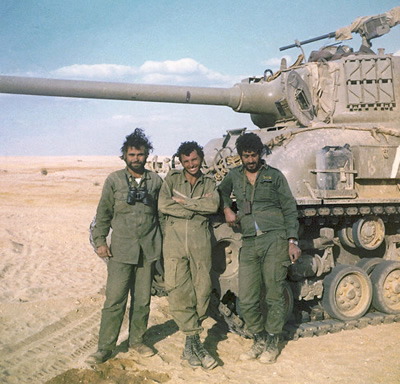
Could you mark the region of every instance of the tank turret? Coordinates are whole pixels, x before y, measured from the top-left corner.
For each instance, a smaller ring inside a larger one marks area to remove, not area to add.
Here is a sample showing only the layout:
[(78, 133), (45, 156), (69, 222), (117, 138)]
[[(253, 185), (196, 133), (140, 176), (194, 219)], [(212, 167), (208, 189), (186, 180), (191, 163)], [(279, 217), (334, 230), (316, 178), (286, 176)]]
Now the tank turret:
[[(334, 318), (344, 321), (360, 320), (370, 309), (388, 314), (400, 315), (400, 58), (379, 49), (377, 53), (372, 50), (371, 40), (384, 35), (400, 22), (400, 6), (384, 14), (357, 19), (349, 26), (316, 38), (285, 46), (281, 50), (297, 47), (302, 51), (295, 63), (288, 67), (284, 58), (277, 73), (267, 70), (259, 77), (249, 77), (230, 88), (212, 88), (112, 83), (0, 76), (0, 93), (89, 98), (228, 106), (236, 112), (249, 113), (266, 148), (265, 162), (280, 169), (286, 176), (297, 203), (300, 226), (300, 245), (304, 255), (289, 271), (286, 293), (288, 319), (296, 321), (306, 313), (312, 318)], [(212, 276), (215, 296), (214, 309), (218, 308), (232, 329), (247, 335), (237, 304), (238, 256), (242, 238), (224, 223), (221, 216), (213, 218), (214, 239)], [(205, 147), (204, 171), (214, 175), (218, 183), (231, 168), (240, 164), (235, 147), (235, 140), (245, 129), (231, 129), (224, 137), (212, 139)], [(312, 53), (306, 62), (302, 46), (310, 42), (334, 37), (338, 40), (351, 39), (351, 32), (362, 35), (362, 44), (358, 52), (345, 45), (330, 45)], [(157, 276), (155, 283), (156, 290), (162, 289), (162, 280)], [(291, 315), (294, 306), (296, 315)]]

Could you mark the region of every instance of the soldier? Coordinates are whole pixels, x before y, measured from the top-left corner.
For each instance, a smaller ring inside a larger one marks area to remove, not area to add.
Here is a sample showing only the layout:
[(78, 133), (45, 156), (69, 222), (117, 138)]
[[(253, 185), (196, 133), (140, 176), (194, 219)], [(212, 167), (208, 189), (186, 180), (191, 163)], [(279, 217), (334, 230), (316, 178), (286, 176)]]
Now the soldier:
[[(239, 259), (239, 302), (241, 312), (250, 332), (254, 334), (254, 343), (250, 351), (239, 356), (242, 361), (260, 358), (261, 363), (274, 363), (279, 353), (279, 337), (285, 322), (285, 302), (283, 291), (288, 266), (300, 257), (302, 251), (297, 247), (298, 225), (296, 203), (292, 195), (285, 177), (279, 170), (267, 165), (261, 158), (264, 148), (260, 138), (254, 132), (240, 135), (236, 142), (237, 151), (243, 164), (232, 169), (221, 183), (219, 187), (223, 204), (226, 222), (231, 226), (240, 225), (243, 241)], [(268, 309), (266, 321), (264, 322), (260, 306), (261, 285), (264, 284), (266, 293), (265, 301)], [(235, 214), (231, 208), (232, 202), (230, 197), (233, 190), (235, 195), (239, 214)]]
[[(162, 241), (157, 212), (157, 204), (158, 194), (162, 184), (162, 179), (156, 174), (145, 169), (146, 159), (153, 148), (151, 143), (146, 137), (141, 129), (137, 128), (132, 134), (128, 135), (121, 149), (122, 154), (121, 158), (126, 162), (126, 168), (112, 173), (106, 178), (96, 215), (96, 221), (92, 234), (97, 254), (103, 258), (110, 258), (107, 265), (108, 273), (106, 289), (106, 298), (102, 312), (98, 346), (98, 351), (90, 356), (86, 362), (93, 364), (101, 363), (109, 359), (116, 345), (125, 312), (129, 290), (131, 295), (129, 318), (129, 348), (144, 357), (154, 356), (154, 351), (143, 343), (143, 337), (147, 328), (149, 318), (153, 262), (161, 257)], [(110, 250), (105, 240), (112, 227), (111, 243)]]
[(186, 337), (185, 345), (182, 356), (192, 366), (201, 366), (206, 369), (212, 369), (218, 364), (204, 347), (200, 340), (199, 335), (203, 329), (201, 323), (206, 317), (206, 312), (209, 304), (211, 289), (210, 271), (211, 267), (211, 242), (208, 215), (217, 212), (219, 205), (219, 195), (213, 178), (202, 174), (201, 166), (204, 156), (202, 148), (195, 142), (184, 142), (178, 149), (177, 154), (184, 170), (171, 170), (164, 180), (159, 197), (159, 210), (166, 216), (163, 251), (165, 274), (165, 286), (168, 292), (169, 309), (172, 316), (179, 327)]

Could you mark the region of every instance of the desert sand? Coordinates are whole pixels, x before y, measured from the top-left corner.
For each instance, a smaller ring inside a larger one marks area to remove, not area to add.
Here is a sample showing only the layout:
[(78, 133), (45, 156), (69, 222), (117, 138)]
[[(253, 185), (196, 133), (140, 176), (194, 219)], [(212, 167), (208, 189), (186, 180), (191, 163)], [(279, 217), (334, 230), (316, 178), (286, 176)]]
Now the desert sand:
[(400, 323), (385, 324), (286, 342), (276, 364), (266, 366), (256, 362), (240, 362), (238, 358), (241, 352), (251, 347), (252, 341), (226, 331), (212, 319), (207, 320), (202, 338), (212, 354), (219, 362), (219, 366), (210, 372), (183, 366), (180, 359), (184, 338), (178, 331), (168, 312), (167, 298), (153, 297), (147, 342), (159, 352), (149, 359), (141, 358), (126, 350), (127, 328), (125, 322), (121, 333), (118, 347), (111, 360), (95, 368), (84, 363), (87, 356), (96, 350), (99, 325), (106, 278), (106, 264), (95, 255), (89, 243), (89, 225), (94, 215), (104, 180), (109, 173), (123, 167), (123, 161), (116, 157), (0, 157), (0, 374), (1, 383), (181, 383), (235, 384), (284, 383), (400, 383)]

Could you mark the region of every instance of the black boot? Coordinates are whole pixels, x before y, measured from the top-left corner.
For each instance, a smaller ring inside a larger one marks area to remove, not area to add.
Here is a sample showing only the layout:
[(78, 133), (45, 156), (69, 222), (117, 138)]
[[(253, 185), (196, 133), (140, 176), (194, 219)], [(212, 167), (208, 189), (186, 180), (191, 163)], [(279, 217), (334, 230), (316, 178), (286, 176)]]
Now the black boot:
[(204, 347), (200, 340), (198, 333), (197, 335), (193, 336), (194, 337), (193, 344), (193, 349), (200, 362), (202, 367), (205, 369), (210, 370), (214, 368), (218, 365), (217, 361), (214, 359)]
[(259, 333), (254, 334), (254, 341), (253, 345), (249, 351), (241, 354), (240, 356), (240, 360), (244, 361), (257, 359), (265, 350), (266, 346), (266, 332), (264, 331)]
[(260, 358), (260, 362), (266, 364), (271, 364), (276, 362), (277, 357), (279, 354), (279, 339), (278, 335), (274, 335), (268, 334), (267, 337), (267, 343), (265, 351), (262, 354)]
[(181, 358), (188, 361), (189, 365), (194, 366), (192, 367), (197, 367), (202, 365), (199, 359), (195, 353), (194, 350), (194, 340), (195, 336), (186, 336), (186, 339), (184, 349)]

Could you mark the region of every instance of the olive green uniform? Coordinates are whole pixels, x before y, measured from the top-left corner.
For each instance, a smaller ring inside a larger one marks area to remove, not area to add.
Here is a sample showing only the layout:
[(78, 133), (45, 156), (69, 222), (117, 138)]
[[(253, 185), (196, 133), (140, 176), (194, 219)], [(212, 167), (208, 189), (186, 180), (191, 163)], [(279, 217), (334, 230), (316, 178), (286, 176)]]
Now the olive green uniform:
[(106, 298), (103, 309), (99, 335), (99, 350), (113, 350), (116, 345), (125, 312), (129, 291), (131, 295), (129, 333), (129, 345), (140, 343), (147, 328), (150, 306), (153, 262), (161, 257), (162, 241), (157, 212), (157, 204), (158, 194), (162, 184), (162, 179), (155, 173), (145, 170), (140, 182), (141, 187), (145, 186), (148, 192), (147, 203), (136, 201), (133, 206), (127, 203), (129, 186), (140, 187), (127, 168), (109, 174), (105, 182), (96, 215), (96, 221), (92, 234), (94, 243), (97, 248), (106, 244), (107, 235), (112, 227), (110, 251), (112, 255), (107, 265), (108, 273), (106, 292)]
[[(210, 271), (211, 267), (211, 242), (208, 215), (217, 212), (219, 204), (219, 195), (212, 177), (205, 175), (201, 175), (193, 187), (185, 177), (185, 171), (173, 170), (167, 174), (160, 191), (159, 200), (159, 210), (166, 216), (164, 234), (163, 251), (165, 275), (165, 286), (168, 292), (168, 297), (170, 312), (179, 327), (187, 336), (199, 334), (202, 330), (201, 321), (205, 318), (210, 299), (211, 287)], [(183, 205), (172, 199), (173, 196), (185, 199)]]
[[(298, 238), (298, 224), (296, 204), (285, 177), (278, 169), (263, 164), (259, 169), (254, 188), (248, 180), (243, 166), (234, 167), (224, 179), (219, 186), (224, 207), (231, 207), (232, 203), (230, 196), (233, 190), (236, 199), (243, 241), (239, 259), (239, 302), (241, 312), (250, 332), (256, 334), (261, 332), (265, 329), (271, 334), (281, 333), (285, 320), (285, 302), (283, 294), (284, 282), (290, 262), (288, 251), (288, 238)], [(260, 307), (261, 284), (265, 285), (268, 313), (265, 327)], [(244, 201), (252, 202), (251, 213), (244, 215)]]

